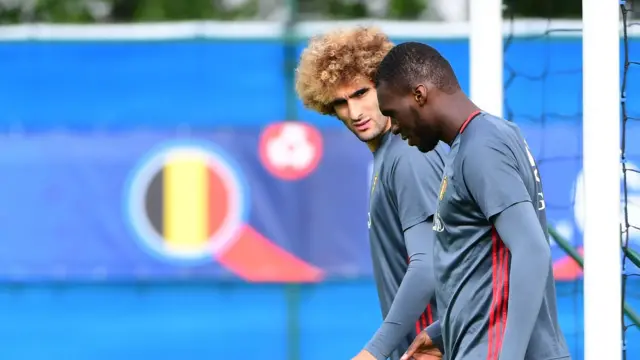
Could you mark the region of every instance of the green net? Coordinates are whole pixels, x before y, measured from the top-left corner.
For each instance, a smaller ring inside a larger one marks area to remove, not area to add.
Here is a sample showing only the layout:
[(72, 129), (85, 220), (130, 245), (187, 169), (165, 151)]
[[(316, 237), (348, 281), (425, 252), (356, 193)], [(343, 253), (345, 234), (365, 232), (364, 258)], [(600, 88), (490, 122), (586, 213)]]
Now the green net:
[(621, 243), (623, 251), (622, 267), (622, 300), (626, 310), (622, 316), (623, 346), (623, 359), (635, 359), (639, 357), (640, 353), (634, 348), (627, 346), (631, 339), (639, 335), (638, 326), (638, 315), (633, 312), (629, 303), (639, 298), (637, 292), (640, 261), (640, 255), (630, 247), (632, 232), (640, 230), (640, 224), (633, 224), (630, 215), (630, 207), (637, 206), (631, 199), (630, 194), (631, 179), (640, 173), (637, 168), (630, 163), (631, 157), (628, 153), (627, 146), (630, 140), (630, 128), (633, 122), (637, 122), (640, 118), (633, 116), (634, 109), (632, 105), (627, 102), (627, 92), (631, 91), (632, 73), (640, 63), (633, 60), (632, 46), (629, 34), (632, 27), (640, 25), (632, 21), (631, 4), (621, 0), (620, 7), (623, 27), (623, 38), (622, 47), (623, 67), (621, 91), (621, 112), (622, 120), (621, 153), (622, 175), (622, 206)]

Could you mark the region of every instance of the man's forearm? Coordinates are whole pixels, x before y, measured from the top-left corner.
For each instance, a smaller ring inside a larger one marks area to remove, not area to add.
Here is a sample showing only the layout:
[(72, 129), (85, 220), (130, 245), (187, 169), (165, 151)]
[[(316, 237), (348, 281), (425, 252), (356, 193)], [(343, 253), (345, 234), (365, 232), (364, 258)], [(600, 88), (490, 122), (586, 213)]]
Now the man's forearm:
[(410, 255), (408, 268), (386, 317), (383, 323), (376, 333), (366, 346), (365, 349), (378, 359), (385, 359), (389, 357), (391, 352), (397, 348), (402, 338), (412, 331), (416, 321), (425, 309), (435, 292), (435, 280), (432, 261), (433, 242), (435, 238), (430, 220), (418, 224), (405, 231), (405, 242), (417, 244), (425, 250), (417, 251)]
[(438, 320), (432, 324), (425, 329), (428, 335), (432, 342), (440, 351), (440, 352), (444, 354), (444, 350), (441, 324), (440, 320)]
[(501, 360), (523, 359), (525, 355), (541, 306), (543, 299), (550, 266), (550, 250), (534, 208), (531, 203), (523, 202), (512, 206), (499, 214), (495, 222), (496, 229), (502, 240), (509, 249), (511, 254), (511, 259), (509, 279), (508, 316), (500, 356)]

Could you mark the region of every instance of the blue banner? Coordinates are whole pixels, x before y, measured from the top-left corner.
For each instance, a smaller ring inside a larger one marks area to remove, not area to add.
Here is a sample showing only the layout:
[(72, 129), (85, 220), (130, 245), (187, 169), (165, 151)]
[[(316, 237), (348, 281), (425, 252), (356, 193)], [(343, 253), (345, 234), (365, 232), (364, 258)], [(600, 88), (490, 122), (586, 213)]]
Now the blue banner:
[[(282, 41), (215, 41), (195, 40), (158, 42), (0, 42), (3, 64), (0, 68), (0, 129), (4, 134), (0, 140), (0, 197), (5, 205), (0, 212), (0, 279), (14, 280), (153, 279), (214, 278), (260, 282), (319, 281), (330, 278), (370, 277), (371, 267), (366, 234), (366, 210), (371, 154), (333, 118), (314, 114), (296, 103), (295, 120), (302, 120), (304, 125), (280, 123), (288, 115)], [(522, 127), (543, 176), (549, 222), (578, 248), (582, 243), (582, 210), (581, 43), (580, 38), (555, 38), (541, 39), (516, 39), (505, 52), (505, 115)], [(469, 71), (468, 40), (428, 41), (450, 59), (464, 89), (468, 89)], [(640, 176), (629, 175), (630, 222), (640, 225)], [(553, 251), (557, 278), (572, 279), (581, 273), (554, 244)], [(627, 93), (630, 115), (639, 114), (640, 82), (632, 72)], [(640, 144), (627, 141), (630, 165), (640, 163)], [(628, 139), (640, 138), (638, 123), (629, 125)], [(631, 235), (633, 247), (640, 248), (640, 231)], [(631, 53), (640, 53), (640, 40), (630, 42)]]
[[(1, 214), (0, 229), (4, 243), (0, 250), (0, 278), (13, 280), (38, 279), (169, 279), (194, 278), (243, 279), (249, 281), (317, 281), (328, 278), (363, 277), (372, 276), (367, 240), (366, 211), (371, 156), (366, 147), (345, 130), (319, 130), (309, 125), (297, 123), (276, 123), (263, 130), (220, 130), (179, 137), (170, 133), (143, 131), (114, 134), (56, 134), (4, 137), (0, 142), (0, 167), (5, 175), (0, 180), (0, 195), (5, 205)], [(583, 226), (580, 221), (581, 149), (580, 128), (560, 123), (549, 127), (522, 126), (534, 154), (539, 158), (550, 222), (568, 239), (580, 247)], [(640, 223), (640, 177), (630, 177), (631, 220)], [(571, 278), (579, 275), (574, 267), (563, 267), (564, 252), (554, 246), (557, 276)], [(637, 155), (631, 160), (640, 161), (640, 144), (631, 141), (629, 152)], [(640, 137), (640, 127), (634, 127), (629, 137)], [(637, 249), (640, 232), (634, 232), (632, 238)]]

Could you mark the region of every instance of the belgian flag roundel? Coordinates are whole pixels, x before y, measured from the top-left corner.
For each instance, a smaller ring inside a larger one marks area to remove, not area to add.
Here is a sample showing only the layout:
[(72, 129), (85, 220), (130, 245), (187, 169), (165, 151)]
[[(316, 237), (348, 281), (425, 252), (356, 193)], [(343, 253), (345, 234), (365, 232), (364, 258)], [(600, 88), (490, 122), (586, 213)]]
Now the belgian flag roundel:
[(234, 237), (237, 230), (245, 220), (247, 191), (238, 175), (218, 153), (200, 146), (172, 146), (157, 152), (139, 169), (132, 183), (132, 194), (130, 198), (130, 204), (135, 226), (145, 245), (157, 255), (169, 260), (186, 263), (207, 262), (211, 260), (211, 254), (220, 251)]
[(233, 166), (222, 152), (208, 144), (190, 142), (186, 143), (173, 143), (154, 151), (135, 172), (128, 190), (128, 215), (134, 231), (144, 248), (160, 259), (176, 264), (195, 265), (217, 261), (248, 281), (318, 281), (322, 272), (282, 249), (247, 224), (248, 187), (237, 166)]

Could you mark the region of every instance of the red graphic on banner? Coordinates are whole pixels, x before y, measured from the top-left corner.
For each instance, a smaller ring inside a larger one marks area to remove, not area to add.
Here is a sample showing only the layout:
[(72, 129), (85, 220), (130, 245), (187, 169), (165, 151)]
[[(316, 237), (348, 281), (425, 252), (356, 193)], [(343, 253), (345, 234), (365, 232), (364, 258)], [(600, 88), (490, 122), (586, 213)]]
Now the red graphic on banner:
[(263, 165), (273, 176), (285, 180), (298, 180), (307, 176), (315, 170), (322, 156), (323, 150), (322, 134), (314, 127), (306, 123), (295, 121), (287, 121), (278, 123), (272, 124), (265, 129), (261, 135), (259, 147), (259, 155)]
[[(582, 276), (582, 269), (578, 263), (572, 258), (568, 256), (568, 255), (554, 262), (553, 267), (554, 274), (554, 278), (559, 281), (572, 281), (577, 279)], [(583, 253), (583, 249), (579, 247), (578, 252), (582, 257)]]
[(323, 271), (306, 263), (273, 243), (249, 226), (244, 226), (241, 230), (238, 239), (233, 246), (228, 248), (217, 257), (220, 263), (232, 269), (239, 277), (252, 282), (316, 282), (323, 279)]

